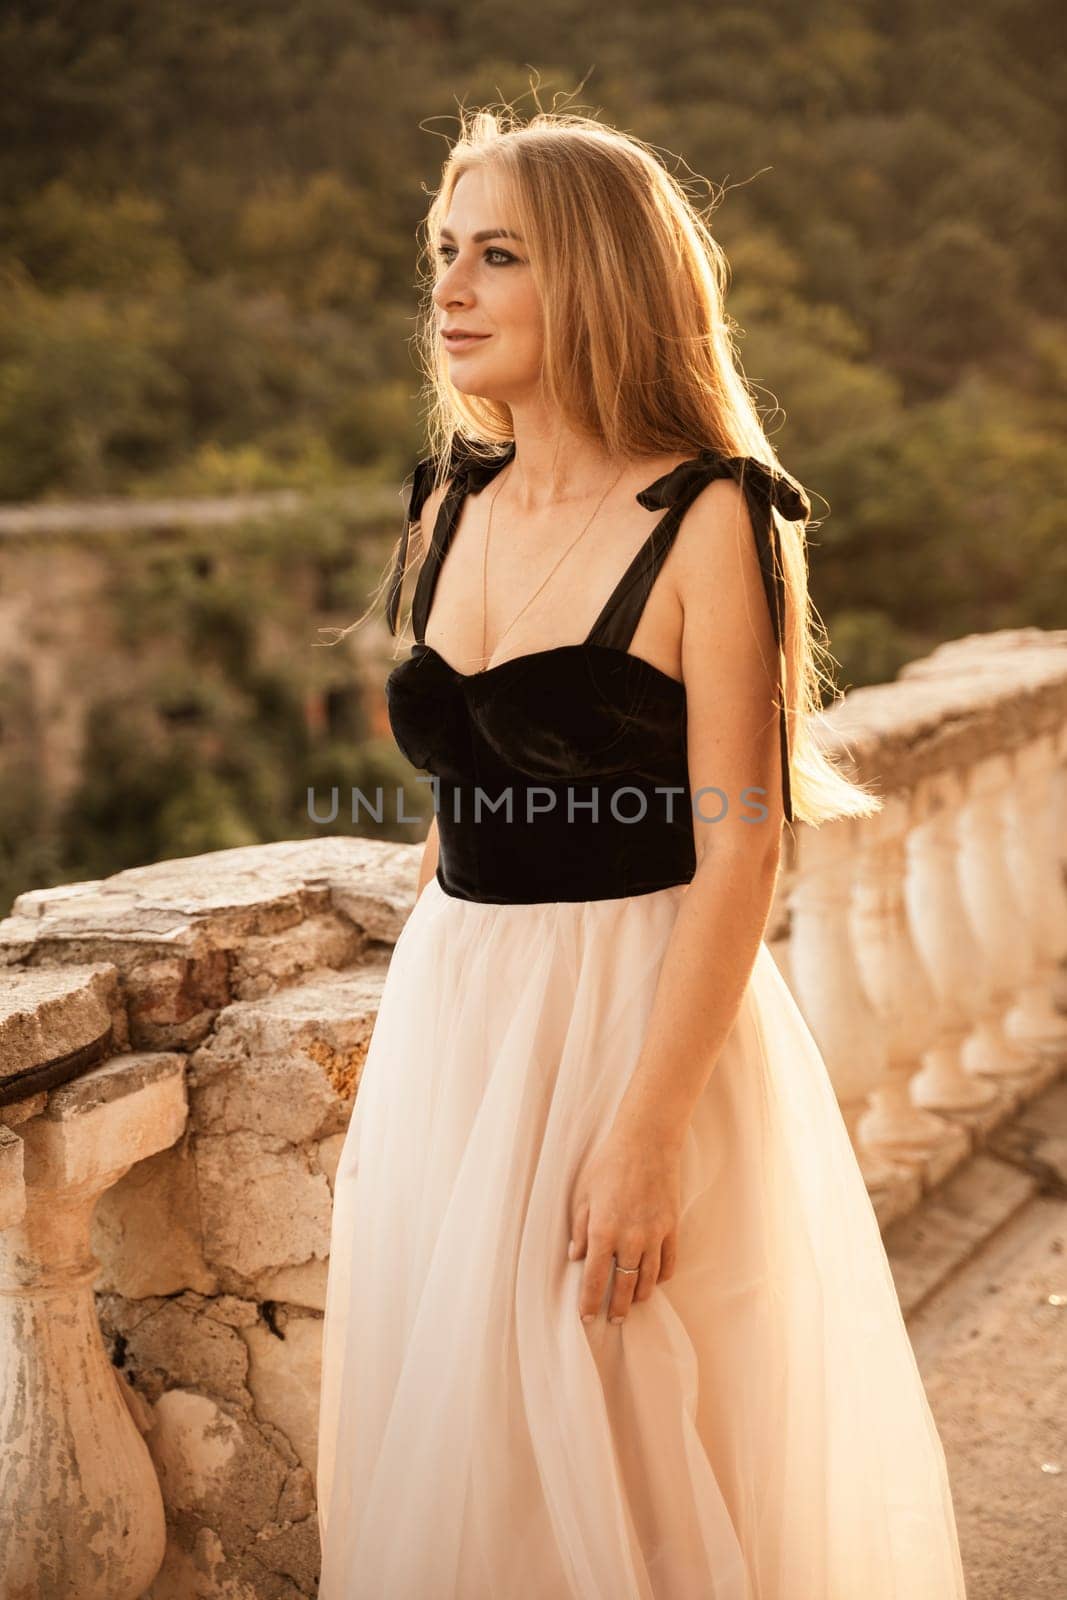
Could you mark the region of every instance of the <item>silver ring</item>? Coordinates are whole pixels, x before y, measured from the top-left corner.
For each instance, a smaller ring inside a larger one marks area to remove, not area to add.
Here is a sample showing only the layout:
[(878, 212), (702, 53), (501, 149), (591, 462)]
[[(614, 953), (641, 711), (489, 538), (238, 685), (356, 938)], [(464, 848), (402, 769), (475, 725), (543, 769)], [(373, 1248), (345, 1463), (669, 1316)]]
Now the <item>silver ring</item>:
[(615, 1271), (618, 1273), (638, 1273), (641, 1267), (639, 1266), (632, 1268), (625, 1268), (619, 1265), (617, 1259), (613, 1255), (613, 1260), (615, 1260)]

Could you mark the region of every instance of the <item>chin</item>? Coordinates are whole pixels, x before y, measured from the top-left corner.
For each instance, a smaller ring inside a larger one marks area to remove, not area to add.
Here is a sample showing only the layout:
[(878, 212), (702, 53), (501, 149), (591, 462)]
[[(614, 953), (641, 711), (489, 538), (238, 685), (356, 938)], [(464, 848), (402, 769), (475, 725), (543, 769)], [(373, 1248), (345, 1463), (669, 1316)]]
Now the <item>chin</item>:
[(449, 374), (451, 386), (457, 391), (478, 399), (496, 403), (508, 403), (506, 394), (502, 393), (492, 382), (481, 382), (475, 376), (467, 377), (463, 374)]
[(525, 384), (521, 382), (496, 380), (490, 375), (466, 369), (466, 363), (455, 363), (455, 370), (448, 371), (448, 378), (452, 387), (457, 391), (485, 401), (508, 406), (513, 405), (517, 398), (531, 390), (536, 390), (536, 382)]

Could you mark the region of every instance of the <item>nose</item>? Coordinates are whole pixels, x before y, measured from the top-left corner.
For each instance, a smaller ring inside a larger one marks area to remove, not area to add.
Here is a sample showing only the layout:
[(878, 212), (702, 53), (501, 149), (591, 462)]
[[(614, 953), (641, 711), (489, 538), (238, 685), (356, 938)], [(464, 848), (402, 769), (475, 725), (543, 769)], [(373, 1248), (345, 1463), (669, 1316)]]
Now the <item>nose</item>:
[(433, 291), (433, 299), (437, 306), (443, 310), (453, 306), (470, 304), (472, 297), (464, 281), (464, 271), (457, 256), (436, 281)]

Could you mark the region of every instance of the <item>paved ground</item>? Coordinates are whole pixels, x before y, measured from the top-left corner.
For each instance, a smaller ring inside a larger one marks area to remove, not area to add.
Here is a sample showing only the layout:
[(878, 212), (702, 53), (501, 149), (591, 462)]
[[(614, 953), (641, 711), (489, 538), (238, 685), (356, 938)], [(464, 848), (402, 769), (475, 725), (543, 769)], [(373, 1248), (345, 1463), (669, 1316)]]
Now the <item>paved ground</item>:
[(947, 1455), (970, 1600), (1067, 1600), (1067, 1078), (1061, 1078), (992, 1138), (985, 1151), (931, 1195), (918, 1212), (887, 1229), (886, 1242), (916, 1354)]

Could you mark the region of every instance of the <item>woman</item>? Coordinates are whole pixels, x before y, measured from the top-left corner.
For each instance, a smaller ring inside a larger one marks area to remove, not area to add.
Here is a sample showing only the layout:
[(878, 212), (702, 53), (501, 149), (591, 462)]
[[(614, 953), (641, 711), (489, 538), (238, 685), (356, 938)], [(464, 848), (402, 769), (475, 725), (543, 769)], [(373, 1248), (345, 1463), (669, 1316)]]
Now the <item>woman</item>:
[(762, 938), (774, 892), (783, 821), (872, 814), (880, 803), (828, 763), (810, 734), (820, 680), (806, 587), (807, 496), (778, 468), (734, 359), (723, 306), (724, 261), (703, 220), (646, 146), (578, 116), (539, 115), (525, 126), (476, 113), (451, 151), (427, 220), (433, 270), (424, 329), (436, 447), (417, 467), (386, 606), (395, 632), (411, 523), (424, 548), (412, 604), (414, 648), (387, 681), (390, 718), (400, 749), (433, 780), (436, 805), (413, 910), (396, 944), (337, 1173), (324, 1340), (318, 1474), (323, 1600), (954, 1600), (965, 1594), (944, 1457), (905, 1330), (877, 1224), (820, 1054)]

